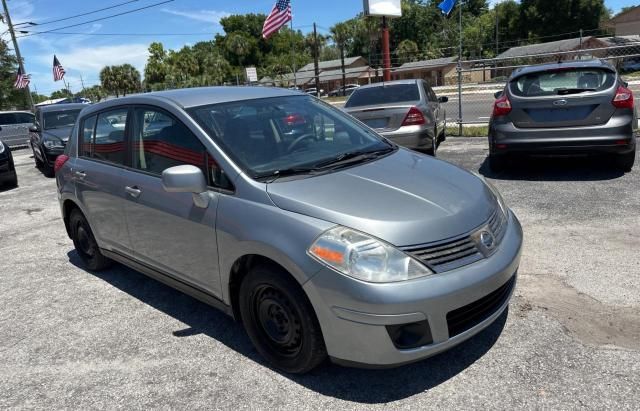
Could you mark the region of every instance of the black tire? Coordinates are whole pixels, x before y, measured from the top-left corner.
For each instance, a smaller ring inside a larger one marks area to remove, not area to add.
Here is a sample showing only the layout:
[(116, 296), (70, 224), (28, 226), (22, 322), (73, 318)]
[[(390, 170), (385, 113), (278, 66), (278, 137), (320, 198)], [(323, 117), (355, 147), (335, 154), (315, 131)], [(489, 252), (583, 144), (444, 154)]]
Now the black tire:
[(299, 284), (280, 268), (262, 265), (254, 267), (244, 279), (240, 288), (239, 301), (241, 316), (245, 329), (258, 352), (275, 367), (288, 373), (299, 374), (308, 372), (324, 361), (327, 355), (323, 337), (315, 312)]
[(635, 162), (635, 156), (636, 152), (634, 150), (630, 152), (616, 156), (616, 164), (618, 168), (625, 172), (631, 172)]
[(432, 139), (431, 140), (431, 146), (428, 148), (424, 150), (424, 153), (434, 157), (436, 157), (437, 148), (438, 144), (438, 138), (437, 129), (434, 129), (434, 134)]
[(42, 164), (42, 171), (45, 176), (51, 178), (55, 176), (55, 172), (53, 166), (49, 165), (47, 161), (44, 161)]
[(99, 271), (108, 268), (113, 262), (101, 253), (91, 229), (84, 215), (77, 208), (71, 212), (69, 221), (72, 239), (76, 250), (83, 262), (90, 271)]
[(35, 149), (32, 148), (32, 152), (34, 157), (35, 163), (36, 168), (41, 169), (43, 165), (42, 161), (36, 156)]
[(508, 159), (506, 155), (502, 155), (490, 154), (489, 157), (489, 167), (492, 172), (499, 172), (504, 171), (507, 167), (508, 163)]

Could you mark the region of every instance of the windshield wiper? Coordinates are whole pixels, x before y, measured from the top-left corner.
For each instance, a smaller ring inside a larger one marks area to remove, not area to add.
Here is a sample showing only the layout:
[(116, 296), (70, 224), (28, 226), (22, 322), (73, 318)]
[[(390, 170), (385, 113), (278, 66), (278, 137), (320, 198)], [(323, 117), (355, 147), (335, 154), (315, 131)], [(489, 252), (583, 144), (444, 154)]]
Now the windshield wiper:
[(596, 91), (596, 89), (594, 88), (559, 88), (561, 89), (556, 89), (556, 91), (558, 95), (577, 94), (584, 92), (592, 91)]
[(357, 151), (342, 153), (333, 158), (317, 163), (315, 166), (320, 169), (328, 168), (328, 167), (332, 168), (376, 158), (395, 150), (395, 147), (387, 147), (387, 148), (369, 151)]
[(260, 174), (255, 177), (256, 179), (261, 180), (268, 184), (274, 182), (279, 178), (288, 176), (299, 175), (311, 174), (319, 170), (314, 167), (292, 167), (273, 171), (268, 173)]

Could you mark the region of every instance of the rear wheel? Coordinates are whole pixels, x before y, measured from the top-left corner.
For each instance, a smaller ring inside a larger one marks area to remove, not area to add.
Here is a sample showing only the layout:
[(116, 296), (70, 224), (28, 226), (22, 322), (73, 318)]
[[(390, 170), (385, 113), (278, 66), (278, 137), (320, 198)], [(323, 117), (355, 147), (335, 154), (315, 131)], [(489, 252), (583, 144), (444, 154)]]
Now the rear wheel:
[(91, 229), (84, 215), (77, 209), (72, 211), (69, 221), (72, 239), (75, 248), (83, 262), (90, 271), (99, 271), (109, 267), (113, 262), (101, 253)]
[(277, 368), (289, 373), (306, 373), (325, 360), (327, 354), (321, 330), (313, 309), (302, 289), (288, 274), (281, 269), (269, 266), (257, 266), (252, 269), (241, 284), (239, 299), (241, 315), (246, 331), (257, 350), (263, 357)]
[(431, 141), (431, 146), (425, 150), (425, 153), (434, 157), (436, 157), (436, 154), (438, 142), (438, 136), (437, 129), (438, 128), (434, 129), (434, 133), (432, 138)]
[(635, 162), (635, 150), (628, 153), (617, 155), (616, 160), (616, 164), (618, 168), (625, 172), (631, 172)]

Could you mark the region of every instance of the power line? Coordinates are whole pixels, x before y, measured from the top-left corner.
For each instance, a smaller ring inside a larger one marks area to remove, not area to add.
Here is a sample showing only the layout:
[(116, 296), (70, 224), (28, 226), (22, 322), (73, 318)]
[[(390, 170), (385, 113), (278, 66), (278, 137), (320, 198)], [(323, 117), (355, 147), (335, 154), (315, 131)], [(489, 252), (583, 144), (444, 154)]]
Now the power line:
[[(115, 8), (128, 4), (140, 1), (138, 0), (130, 0), (125, 2), (92, 11), (63, 18), (47, 21), (41, 23), (37, 23), (38, 26), (41, 26), (72, 19), (88, 15)], [(16, 23), (19, 24), (25, 24), (23, 23)]]
[(72, 32), (62, 32), (56, 31), (54, 32), (28, 32), (33, 35), (40, 34), (67, 35), (75, 35), (98, 36), (212, 36), (212, 33), (202, 33), (204, 32), (196, 33), (94, 33)]
[(38, 34), (43, 34), (57, 31), (65, 29), (84, 25), (116, 17), (124, 15), (151, 8), (160, 5), (168, 3), (175, 1), (176, 0), (166, 0), (146, 6), (124, 12), (111, 15), (100, 18), (87, 21), (80, 23), (75, 24), (61, 27), (45, 31), (39, 32), (31, 32), (27, 34), (20, 36), (20, 38), (25, 37), (32, 36)]

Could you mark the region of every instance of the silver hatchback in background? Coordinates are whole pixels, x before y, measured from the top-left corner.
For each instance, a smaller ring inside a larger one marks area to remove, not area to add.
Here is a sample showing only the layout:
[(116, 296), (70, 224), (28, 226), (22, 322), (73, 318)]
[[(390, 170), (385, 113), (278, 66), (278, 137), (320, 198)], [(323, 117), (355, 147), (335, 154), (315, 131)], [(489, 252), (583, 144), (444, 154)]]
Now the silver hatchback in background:
[(394, 145), (340, 110), (301, 92), (259, 87), (232, 87), (176, 90), (119, 98), (83, 109), (64, 153), (55, 161), (58, 194), (65, 225), (79, 256), (90, 270), (104, 269), (114, 259), (221, 309), (241, 321), (258, 352), (279, 369), (295, 373), (308, 371), (329, 357), (338, 364), (392, 366), (429, 357), (472, 337), (495, 321), (507, 307), (516, 283), (522, 243), (521, 225), (493, 186), (481, 177), (446, 162)]
[(599, 153), (613, 156), (615, 164), (624, 171), (631, 171), (635, 160), (637, 118), (632, 92), (617, 74), (615, 68), (606, 62), (599, 60), (564, 62), (527, 67), (516, 71), (512, 74), (503, 92), (498, 93), (489, 127), (490, 168), (495, 171), (502, 170), (513, 155), (520, 154), (539, 154), (566, 155)]
[(4, 111), (0, 113), (0, 141), (2, 141), (11, 147), (24, 146), (28, 144), (29, 138), (29, 129), (34, 123), (35, 115), (27, 111)]
[(416, 150), (423, 151), (431, 155), (435, 155), (438, 144), (445, 140), (446, 114), (440, 104), (448, 101), (447, 97), (438, 98), (432, 88), (423, 80), (400, 80), (390, 82), (380, 83), (364, 86), (355, 89), (345, 104), (345, 111), (357, 118), (382, 135), (400, 145)]

